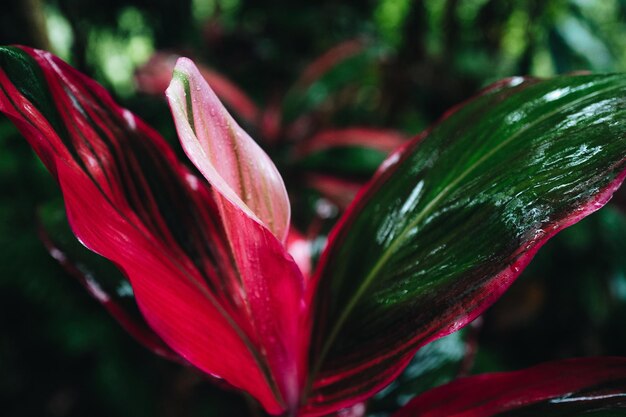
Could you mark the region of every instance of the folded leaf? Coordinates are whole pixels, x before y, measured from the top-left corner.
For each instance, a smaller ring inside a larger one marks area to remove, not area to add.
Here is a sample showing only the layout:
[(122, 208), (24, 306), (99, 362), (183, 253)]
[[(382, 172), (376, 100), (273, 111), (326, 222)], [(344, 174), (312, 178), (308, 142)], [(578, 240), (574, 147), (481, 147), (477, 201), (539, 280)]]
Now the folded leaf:
[(39, 212), (40, 227), (39, 234), (41, 240), (52, 257), (92, 295), (123, 328), (141, 344), (158, 355), (170, 360), (181, 362), (185, 362), (182, 358), (170, 349), (148, 325), (138, 309), (131, 286), (127, 278), (109, 262), (88, 250), (78, 242), (69, 227), (60, 207), (43, 207)]
[[(127, 110), (119, 107), (101, 87), (49, 53), (22, 47), (2, 47), (0, 51), (0, 109), (15, 123), (61, 186), (71, 229), (86, 247), (115, 263), (129, 279), (139, 307), (150, 326), (173, 350), (197, 367), (251, 393), (272, 413), (282, 413), (292, 401), (297, 362), (293, 357), (297, 346), (302, 277), (292, 259), (272, 233), (228, 201), (216, 201), (210, 188), (185, 168), (160, 136)], [(238, 224), (246, 238), (231, 235), (223, 220)], [(246, 252), (247, 260), (233, 259), (232, 248)], [(278, 333), (284, 336), (267, 342)]]
[(540, 80), (516, 78), (497, 84), (450, 113), (439, 123), (399, 151), (391, 155), (368, 186), (353, 203), (335, 229), (308, 293), (316, 308), (311, 363), (311, 389), (308, 409), (310, 414), (320, 414), (361, 401), (388, 384), (400, 372), (420, 346), (459, 329), (475, 318), (500, 296), (550, 237), (604, 205), (624, 179), (626, 163), (626, 75), (587, 75)]
[(626, 358), (597, 358), (573, 359), (547, 363), (523, 370), (514, 372), (486, 374), (460, 379), (427, 392), (415, 398), (392, 417), (437, 417), (441, 416), (456, 417), (482, 417), (499, 416), (503, 417), (560, 416), (566, 417), (585, 416), (626, 416)]
[(284, 183), (274, 164), (265, 153), (234, 120), (228, 113), (195, 66), (189, 59), (181, 58), (177, 64), (172, 81), (166, 93), (168, 97), (181, 142), (187, 155), (214, 188), (224, 197), (267, 227), (279, 239), (284, 242), (288, 233), (290, 218), (290, 206)]

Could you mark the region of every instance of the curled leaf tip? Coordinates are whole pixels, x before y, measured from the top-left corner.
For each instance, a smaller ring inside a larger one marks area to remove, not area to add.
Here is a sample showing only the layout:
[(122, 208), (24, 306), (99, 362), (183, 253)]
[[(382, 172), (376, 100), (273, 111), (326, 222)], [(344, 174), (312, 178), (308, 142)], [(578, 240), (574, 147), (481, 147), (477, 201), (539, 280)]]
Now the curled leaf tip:
[(227, 199), (266, 227), (281, 241), (285, 242), (289, 227), (290, 213), (290, 205), (283, 180), (270, 158), (236, 122), (222, 104), (192, 61), (186, 58), (180, 58), (177, 62), (170, 84), (166, 92), (182, 146), (189, 158), (220, 196)]

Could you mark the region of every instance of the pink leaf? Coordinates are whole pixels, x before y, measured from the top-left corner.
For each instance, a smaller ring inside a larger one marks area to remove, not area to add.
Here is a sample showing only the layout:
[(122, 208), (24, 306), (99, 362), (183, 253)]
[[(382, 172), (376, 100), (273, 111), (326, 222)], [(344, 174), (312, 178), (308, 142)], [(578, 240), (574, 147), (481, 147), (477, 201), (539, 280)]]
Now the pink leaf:
[(288, 232), (290, 216), (290, 205), (283, 181), (274, 164), (266, 154), (234, 120), (228, 113), (191, 60), (181, 58), (178, 62), (167, 94), (182, 145), (187, 155), (218, 193), (252, 217), (264, 225), (280, 240), (284, 242)]

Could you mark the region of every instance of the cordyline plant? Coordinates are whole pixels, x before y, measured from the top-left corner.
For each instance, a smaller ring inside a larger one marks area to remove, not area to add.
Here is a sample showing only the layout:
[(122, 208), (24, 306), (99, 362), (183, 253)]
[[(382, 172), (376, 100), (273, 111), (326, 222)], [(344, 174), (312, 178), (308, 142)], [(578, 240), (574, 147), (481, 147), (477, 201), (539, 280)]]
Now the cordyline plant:
[[(254, 396), (271, 415), (363, 415), (368, 398), (395, 380), (421, 346), (463, 328), (501, 296), (549, 238), (603, 206), (626, 176), (626, 75), (576, 75), (549, 79), (513, 78), (494, 84), (472, 99), (448, 112), (438, 123), (390, 155), (335, 226), (317, 268), (306, 277), (284, 247), (290, 233), (290, 203), (280, 175), (268, 157), (226, 111), (192, 62), (182, 57), (176, 66), (167, 94), (183, 149), (197, 170), (188, 169), (155, 131), (117, 104), (103, 88), (47, 52), (21, 47), (0, 47), (0, 108), (16, 125), (60, 185), (72, 231), (85, 246), (113, 262), (126, 275), (145, 321), (132, 321), (105, 295), (92, 290), (115, 316), (164, 356), (181, 360)], [(586, 358), (550, 363), (511, 373), (487, 374), (461, 379), (419, 395), (397, 412), (394, 417), (419, 416), (626, 415), (626, 358)]]
[[(407, 140), (406, 136), (396, 131), (359, 125), (338, 128), (328, 126), (329, 113), (336, 113), (338, 109), (353, 105), (360, 90), (354, 87), (355, 80), (344, 74), (354, 74), (366, 79), (375, 77), (384, 57), (375, 43), (365, 39), (352, 39), (337, 44), (305, 66), (300, 75), (284, 92), (274, 92), (264, 106), (258, 106), (241, 88), (215, 69), (197, 63), (199, 70), (217, 96), (243, 125), (255, 133), (255, 138), (266, 149), (284, 157), (274, 161), (281, 164), (290, 171), (292, 185), (288, 191), (292, 200), (302, 200), (302, 190), (313, 190), (335, 205), (338, 211), (345, 209), (358, 190), (392, 150), (397, 148)], [(153, 55), (148, 62), (138, 69), (135, 77), (139, 92), (162, 96), (169, 85), (178, 55), (159, 51)], [(346, 160), (339, 166), (335, 163), (338, 157)], [(319, 229), (319, 224), (310, 224), (312, 230)]]

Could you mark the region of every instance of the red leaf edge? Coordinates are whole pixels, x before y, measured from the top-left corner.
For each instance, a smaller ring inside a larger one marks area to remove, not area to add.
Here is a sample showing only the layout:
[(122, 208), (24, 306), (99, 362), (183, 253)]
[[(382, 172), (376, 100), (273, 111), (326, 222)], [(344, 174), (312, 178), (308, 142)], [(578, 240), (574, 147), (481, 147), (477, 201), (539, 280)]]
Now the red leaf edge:
[(106, 310), (121, 326), (126, 331), (139, 343), (154, 353), (166, 359), (183, 364), (189, 364), (182, 357), (169, 348), (151, 328), (143, 321), (138, 321), (126, 312), (123, 307), (114, 301), (110, 294), (103, 290), (97, 282), (92, 278), (85, 274), (78, 266), (60, 247), (52, 238), (41, 224), (38, 228), (38, 233), (40, 240), (53, 259), (57, 261), (69, 275), (73, 277), (87, 290), (89, 294), (99, 302)]
[(458, 417), (488, 417), (543, 401), (561, 397), (592, 386), (624, 379), (626, 375), (626, 358), (614, 357), (605, 357), (601, 358), (587, 358), (569, 359), (541, 364), (533, 367), (518, 371), (483, 374), (459, 379), (450, 383), (431, 390), (415, 398), (392, 417), (437, 417), (441, 416)]

